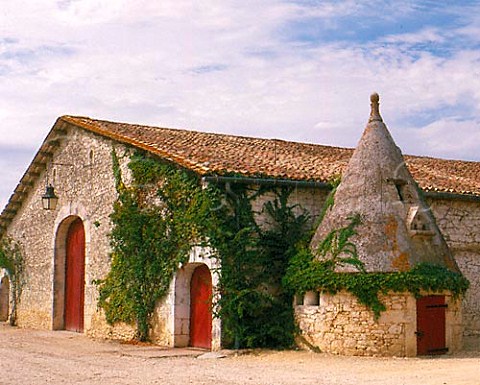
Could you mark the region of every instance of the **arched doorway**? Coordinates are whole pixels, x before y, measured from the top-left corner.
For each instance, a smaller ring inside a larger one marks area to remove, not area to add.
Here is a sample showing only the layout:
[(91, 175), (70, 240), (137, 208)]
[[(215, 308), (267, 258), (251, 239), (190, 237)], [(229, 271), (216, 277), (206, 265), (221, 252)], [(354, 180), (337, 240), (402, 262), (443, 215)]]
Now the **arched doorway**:
[(211, 349), (212, 341), (212, 279), (209, 268), (203, 264), (195, 268), (190, 281), (190, 346), (202, 348)]
[(85, 269), (85, 233), (83, 223), (80, 218), (76, 218), (69, 226), (66, 238), (65, 273), (64, 322), (64, 329), (79, 332), (83, 332), (84, 324), (84, 303)]
[(1, 281), (0, 284), (0, 321), (3, 322), (7, 321), (9, 316), (9, 298), (10, 284), (8, 276), (4, 276)]

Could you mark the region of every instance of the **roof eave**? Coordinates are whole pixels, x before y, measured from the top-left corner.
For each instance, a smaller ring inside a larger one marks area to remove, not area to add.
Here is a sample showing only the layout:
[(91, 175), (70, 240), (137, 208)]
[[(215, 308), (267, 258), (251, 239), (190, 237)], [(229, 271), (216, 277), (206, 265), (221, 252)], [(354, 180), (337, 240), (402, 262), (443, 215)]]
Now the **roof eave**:
[(22, 205), (25, 199), (32, 189), (36, 181), (44, 172), (48, 163), (51, 159), (62, 138), (66, 133), (66, 128), (65, 123), (60, 116), (56, 121), (54, 125), (43, 142), (30, 164), (17, 185), (0, 215), (0, 238), (4, 235), (7, 225), (11, 222)]

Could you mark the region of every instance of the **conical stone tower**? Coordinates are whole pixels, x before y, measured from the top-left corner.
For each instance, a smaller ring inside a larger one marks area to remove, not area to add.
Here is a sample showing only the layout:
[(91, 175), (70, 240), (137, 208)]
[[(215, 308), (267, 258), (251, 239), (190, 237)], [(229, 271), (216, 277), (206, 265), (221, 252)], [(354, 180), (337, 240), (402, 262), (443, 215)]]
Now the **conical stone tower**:
[[(334, 203), (326, 212), (311, 243), (312, 252), (320, 259), (324, 258), (333, 261), (339, 280), (363, 267), (367, 272), (384, 273), (409, 271), (422, 262), (443, 266), (454, 271), (458, 271), (456, 264), (427, 204), (406, 166), (401, 152), (394, 142), (380, 116), (378, 95), (371, 95), (371, 114), (366, 128), (343, 175), (334, 197)], [(407, 289), (383, 291), (377, 294), (385, 308), (377, 319), (374, 312), (363, 304), (359, 297), (347, 288), (333, 293), (320, 287), (308, 293), (295, 305), (295, 315), (305, 340), (325, 352), (349, 355), (413, 356), (427, 354), (441, 354), (460, 350), (463, 333), (461, 303), (448, 289), (435, 291), (420, 288), (419, 299)], [(366, 292), (370, 291), (366, 275), (359, 274), (348, 277), (358, 277), (357, 283), (366, 283)], [(387, 278), (388, 274), (376, 274), (369, 277)], [(407, 273), (396, 277), (408, 277)]]
[[(379, 95), (374, 93), (371, 97), (371, 114), (365, 130), (343, 175), (334, 197), (334, 204), (326, 213), (310, 245), (315, 255), (319, 243), (331, 232), (342, 228), (351, 223), (351, 218), (360, 214), (360, 222), (355, 228), (356, 234), (348, 240), (355, 245), (358, 256), (368, 272), (384, 272), (405, 271), (422, 262), (426, 262), (441, 265), (458, 272), (455, 261), (451, 254), (428, 206), (406, 166), (404, 159), (400, 150), (395, 144), (379, 113)], [(351, 265), (344, 265), (337, 268), (341, 271), (352, 271), (357, 270)], [(328, 254), (323, 258), (329, 258)]]

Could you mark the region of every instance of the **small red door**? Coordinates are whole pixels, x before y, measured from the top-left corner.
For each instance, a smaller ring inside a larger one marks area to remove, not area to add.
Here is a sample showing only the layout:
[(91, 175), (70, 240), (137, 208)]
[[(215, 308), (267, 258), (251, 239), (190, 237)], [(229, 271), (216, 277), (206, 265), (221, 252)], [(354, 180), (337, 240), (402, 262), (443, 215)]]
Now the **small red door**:
[(426, 296), (417, 300), (417, 355), (443, 354), (447, 352), (445, 333), (446, 328), (445, 315), (445, 311), (447, 306), (445, 303), (445, 296)]
[(83, 224), (80, 219), (76, 219), (70, 226), (67, 234), (66, 251), (66, 269), (65, 292), (65, 329), (78, 332), (83, 332), (84, 322), (84, 282), (85, 260), (85, 236)]
[(191, 280), (190, 287), (190, 299), (191, 303), (190, 320), (190, 346), (211, 349), (212, 329), (212, 281), (210, 271), (206, 265), (201, 265), (194, 270)]

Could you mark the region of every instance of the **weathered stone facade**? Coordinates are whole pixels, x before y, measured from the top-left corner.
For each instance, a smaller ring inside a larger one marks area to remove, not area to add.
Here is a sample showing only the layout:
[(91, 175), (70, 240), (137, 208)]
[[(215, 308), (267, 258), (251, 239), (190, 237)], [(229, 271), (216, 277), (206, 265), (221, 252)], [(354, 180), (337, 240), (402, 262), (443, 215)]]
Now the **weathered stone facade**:
[[(110, 264), (110, 248), (108, 235), (111, 229), (109, 216), (117, 195), (113, 176), (111, 151), (115, 150), (120, 159), (124, 179), (128, 182), (130, 177), (127, 165), (131, 151), (128, 147), (84, 130), (72, 130), (64, 133), (60, 146), (52, 157), (48, 174), (48, 182), (54, 184), (59, 199), (57, 211), (43, 211), (40, 199), (45, 190), (46, 174), (38, 176), (37, 182), (8, 229), (8, 235), (22, 243), (26, 262), (26, 282), (18, 312), (18, 326), (46, 329), (64, 329), (63, 322), (65, 263), (65, 249), (66, 233), (71, 222), (78, 217), (82, 219), (85, 231), (85, 275), (84, 332), (95, 338), (132, 339), (136, 333), (134, 327), (126, 324), (108, 325), (102, 310), (97, 307), (98, 293), (94, 281), (103, 278), (108, 273)], [(210, 258), (205, 250), (192, 250), (189, 263), (181, 268), (172, 283), (167, 297), (158, 304), (154, 317), (154, 326), (151, 337), (156, 343), (167, 346), (187, 346), (189, 323), (189, 281), (194, 267), (204, 263), (214, 272), (217, 268), (215, 260)], [(318, 214), (328, 191), (309, 188), (297, 188), (292, 195), (292, 204), (297, 204), (312, 213), (312, 221)], [(221, 342), (220, 321), (216, 318), (213, 322), (212, 349), (219, 349)], [(260, 223), (263, 219), (261, 209), (266, 201), (272, 197), (267, 194), (254, 202)], [(213, 272), (213, 283), (215, 288), (219, 277)]]
[[(372, 311), (365, 306), (358, 303), (357, 299), (346, 291), (334, 295), (323, 293), (319, 293), (318, 302), (314, 304), (308, 304), (308, 297), (313, 294), (308, 292), (303, 305), (295, 305), (295, 312), (303, 336), (309, 344), (316, 346), (323, 351), (335, 354), (365, 356), (417, 356), (416, 325), (416, 299), (410, 294), (402, 294), (390, 293), (379, 298), (386, 306), (386, 310), (376, 321)], [(452, 299), (447, 293), (446, 298), (447, 306), (446, 321), (449, 326), (446, 332), (446, 343), (451, 353), (461, 349), (462, 323), (460, 301)]]
[(463, 300), (463, 308), (464, 342), (467, 347), (475, 348), (480, 348), (480, 233), (479, 229), (480, 221), (480, 201), (473, 200), (441, 199), (429, 199), (429, 203), (436, 219), (437, 223), (443, 234), (450, 248), (461, 271), (470, 282), (470, 286)]
[(65, 234), (69, 223), (76, 217), (81, 218), (85, 229), (85, 331), (91, 328), (91, 318), (96, 311), (97, 291), (93, 281), (103, 277), (109, 269), (109, 241), (107, 235), (111, 229), (109, 217), (116, 194), (112, 173), (111, 151), (114, 143), (99, 136), (79, 130), (71, 130), (62, 138), (60, 146), (51, 160), (51, 167), (48, 171), (49, 182), (54, 182), (59, 201), (57, 211), (43, 211), (40, 199), (45, 190), (46, 175), (41, 175), (8, 229), (8, 234), (22, 244), (26, 262), (26, 282), (18, 312), (18, 322), (20, 326), (50, 329), (62, 328), (63, 296), (62, 289), (62, 261), (65, 251)]

